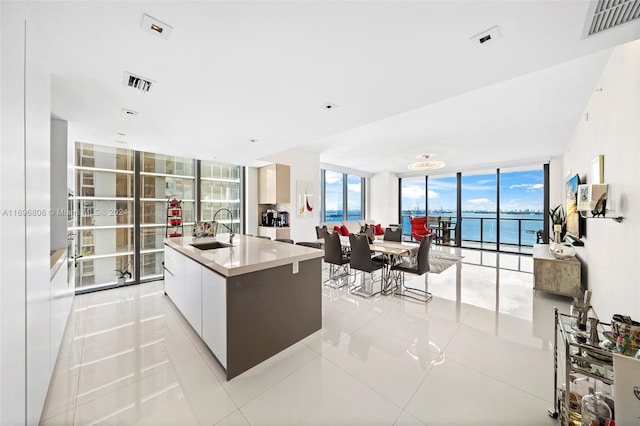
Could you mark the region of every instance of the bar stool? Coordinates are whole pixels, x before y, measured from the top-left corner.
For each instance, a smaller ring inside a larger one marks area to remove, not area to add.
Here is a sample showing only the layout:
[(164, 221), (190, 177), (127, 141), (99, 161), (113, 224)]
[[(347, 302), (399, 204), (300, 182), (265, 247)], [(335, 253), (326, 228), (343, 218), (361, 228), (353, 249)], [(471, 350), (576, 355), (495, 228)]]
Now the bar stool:
[(295, 244), (297, 245), (309, 247), (311, 248), (322, 249), (322, 244), (318, 242), (296, 242)]

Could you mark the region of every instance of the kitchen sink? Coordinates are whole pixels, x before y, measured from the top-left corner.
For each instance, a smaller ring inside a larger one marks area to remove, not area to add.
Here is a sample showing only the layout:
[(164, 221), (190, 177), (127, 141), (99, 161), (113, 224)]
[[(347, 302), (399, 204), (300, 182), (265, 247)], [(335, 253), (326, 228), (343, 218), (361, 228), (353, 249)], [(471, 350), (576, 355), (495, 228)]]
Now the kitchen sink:
[(208, 242), (189, 244), (192, 246), (200, 250), (209, 250), (223, 248), (231, 247), (231, 245), (229, 244), (217, 241), (212, 241), (214, 242)]

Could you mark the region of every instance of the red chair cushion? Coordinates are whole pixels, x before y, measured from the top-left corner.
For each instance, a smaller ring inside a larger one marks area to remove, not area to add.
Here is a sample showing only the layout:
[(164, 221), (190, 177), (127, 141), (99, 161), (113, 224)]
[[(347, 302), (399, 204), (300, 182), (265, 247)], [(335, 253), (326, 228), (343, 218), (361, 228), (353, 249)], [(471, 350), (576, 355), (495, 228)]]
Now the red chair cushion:
[(343, 235), (342, 230), (340, 226), (335, 225), (333, 228), (333, 231), (337, 233), (339, 235)]
[(384, 235), (384, 231), (381, 225), (382, 224), (376, 224), (375, 226), (373, 225), (375, 229), (374, 231), (374, 235)]
[(347, 236), (349, 235), (349, 232), (346, 226), (344, 225), (342, 225), (341, 228), (342, 234), (340, 235)]

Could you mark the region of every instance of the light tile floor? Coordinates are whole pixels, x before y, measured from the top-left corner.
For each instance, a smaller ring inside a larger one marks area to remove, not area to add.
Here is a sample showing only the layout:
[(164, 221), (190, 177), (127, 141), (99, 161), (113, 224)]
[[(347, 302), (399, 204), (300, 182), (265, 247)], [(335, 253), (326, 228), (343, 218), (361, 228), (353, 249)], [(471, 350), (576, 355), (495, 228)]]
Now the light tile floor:
[[(387, 295), (367, 300), (348, 294), (346, 289), (323, 288), (323, 329), (227, 383), (217, 361), (163, 292), (162, 281), (76, 296), (43, 415), (43, 425), (145, 424), (214, 425), (532, 425), (556, 424), (546, 413), (552, 405), (553, 381), (553, 306), (568, 312), (569, 299), (532, 291), (532, 257), (461, 250), (466, 259), (440, 274), (427, 274), (426, 282), (434, 297), (428, 305)], [(425, 286), (425, 277), (412, 278), (410, 285)]]

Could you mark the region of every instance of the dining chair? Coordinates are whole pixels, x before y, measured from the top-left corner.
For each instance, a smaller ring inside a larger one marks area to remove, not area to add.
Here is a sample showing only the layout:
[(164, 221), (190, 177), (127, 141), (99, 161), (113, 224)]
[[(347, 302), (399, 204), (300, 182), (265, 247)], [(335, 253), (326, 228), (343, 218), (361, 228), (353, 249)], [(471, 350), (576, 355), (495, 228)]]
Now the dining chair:
[(320, 249), (322, 248), (322, 244), (318, 242), (307, 242), (301, 241), (303, 242), (297, 242), (294, 244), (298, 245), (313, 248)]
[(318, 239), (322, 239), (324, 236), (324, 235), (328, 233), (327, 226), (325, 225), (321, 227), (319, 226), (315, 226), (316, 234), (316, 235)]
[[(351, 251), (350, 256), (350, 265), (351, 269), (360, 271), (361, 275), (361, 282), (359, 286), (354, 286), (350, 288), (350, 293), (364, 297), (372, 297), (382, 292), (383, 271), (384, 263), (376, 258), (372, 258), (368, 239), (366, 235), (349, 234)], [(375, 280), (374, 271), (381, 270), (380, 280)], [(374, 291), (374, 286), (376, 282), (380, 282), (380, 291)], [(365, 273), (370, 276), (370, 280), (368, 284), (365, 277)]]
[[(324, 285), (333, 288), (341, 288), (350, 283), (348, 279), (342, 284), (343, 278), (350, 276), (349, 263), (350, 265), (350, 256), (348, 256), (343, 253), (340, 237), (337, 233), (328, 233), (324, 235), (324, 262), (330, 264), (329, 273), (329, 279), (324, 282)], [(334, 282), (337, 284), (327, 284)]]
[(399, 287), (394, 294), (401, 296), (408, 297), (425, 303), (432, 299), (432, 294), (426, 290), (426, 275), (425, 278), (425, 290), (405, 286), (405, 274), (411, 274), (419, 276), (423, 275), (429, 271), (429, 254), (432, 236), (428, 235), (421, 240), (415, 262), (405, 260), (395, 265), (391, 266), (391, 273), (395, 273), (396, 279), (399, 279)]
[(402, 228), (400, 227), (386, 227), (385, 230), (383, 240), (388, 241), (392, 241), (401, 242), (402, 240)]
[(290, 244), (294, 244), (294, 240), (285, 238), (277, 238), (273, 240), (275, 241), (282, 242)]
[(411, 236), (417, 241), (421, 241), (425, 235), (432, 235), (427, 228), (427, 217), (415, 217), (411, 216), (410, 218), (411, 232)]

